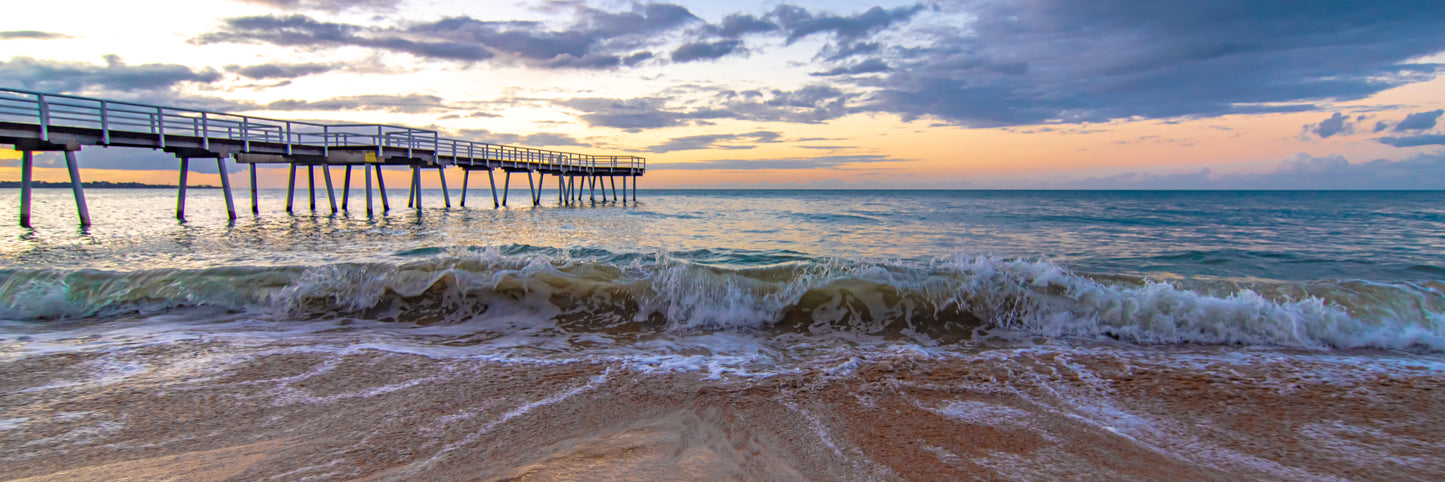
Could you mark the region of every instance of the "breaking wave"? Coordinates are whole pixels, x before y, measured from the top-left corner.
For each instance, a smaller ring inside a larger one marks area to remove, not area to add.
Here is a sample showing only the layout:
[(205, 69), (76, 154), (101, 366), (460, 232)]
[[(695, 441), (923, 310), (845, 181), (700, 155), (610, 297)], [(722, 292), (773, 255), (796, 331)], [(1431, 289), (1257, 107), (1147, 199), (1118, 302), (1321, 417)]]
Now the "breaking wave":
[(840, 332), (958, 342), (995, 329), (1016, 330), (1041, 336), (1109, 338), (1142, 344), (1196, 343), (1262, 345), (1317, 349), (1373, 348), (1445, 351), (1445, 286), (1440, 283), (1381, 283), (1359, 280), (1292, 282), (1260, 280), (1192, 280), (1168, 283), (1126, 276), (1076, 273), (1049, 261), (954, 255), (923, 262), (880, 262), (808, 257), (788, 252), (749, 253), (697, 252), (645, 255), (522, 247), (482, 248), (454, 247), (399, 253), (392, 261), (311, 266), (250, 266), (132, 271), (0, 269), (0, 318), (24, 322), (144, 316), (195, 306), (253, 313), (277, 321), (346, 317), (428, 324), (458, 323), (500, 310), (522, 310), (550, 319), (563, 329), (626, 332), (753, 330), (810, 333)]

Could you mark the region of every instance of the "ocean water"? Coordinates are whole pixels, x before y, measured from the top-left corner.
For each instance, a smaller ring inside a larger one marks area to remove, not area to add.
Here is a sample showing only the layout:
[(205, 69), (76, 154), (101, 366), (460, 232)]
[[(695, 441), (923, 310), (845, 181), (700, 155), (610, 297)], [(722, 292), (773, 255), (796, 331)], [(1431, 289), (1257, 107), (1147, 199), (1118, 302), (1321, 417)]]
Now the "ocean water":
[[(79, 229), (68, 190), (37, 190), (33, 230), (0, 226), (0, 471), (24, 475), (186, 474), (203, 478), (574, 478), (911, 479), (1008, 478), (1434, 478), (1445, 474), (1445, 376), (1445, 192), (839, 191), (728, 191), (640, 190), (638, 202), (602, 201), (559, 207), (555, 191), (544, 191), (540, 208), (514, 192), (510, 208), (495, 209), (485, 189), (445, 207), (441, 190), (427, 190), (420, 211), (406, 207), (405, 191), (391, 191), (391, 211), (367, 217), (355, 191), (345, 212), (332, 214), (322, 190), (314, 211), (299, 193), (295, 215), (284, 213), (284, 190), (262, 190), (258, 216), (238, 190), (239, 220), (227, 222), (220, 190), (190, 190), (185, 223), (174, 219), (175, 193), (169, 190), (90, 190), (93, 227)], [(18, 202), (4, 202), (0, 219), (16, 219)], [(217, 469), (196, 457), (237, 460)]]

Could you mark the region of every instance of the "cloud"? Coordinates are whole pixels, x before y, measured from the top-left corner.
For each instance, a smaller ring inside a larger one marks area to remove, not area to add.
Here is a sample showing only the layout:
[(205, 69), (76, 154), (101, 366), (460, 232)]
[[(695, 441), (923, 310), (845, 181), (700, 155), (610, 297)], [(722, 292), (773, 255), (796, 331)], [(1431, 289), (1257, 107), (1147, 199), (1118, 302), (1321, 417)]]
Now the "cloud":
[(755, 148), (757, 144), (779, 142), (780, 133), (769, 131), (758, 131), (750, 133), (735, 134), (699, 135), (674, 138), (662, 144), (652, 146), (647, 149), (651, 152), (660, 153), (687, 150), (710, 149), (721, 149), (734, 150)]
[(1445, 145), (1445, 134), (1427, 134), (1423, 135), (1400, 137), (1383, 137), (1376, 139), (1381, 143), (1392, 146), (1401, 148), (1408, 147), (1414, 147), (1430, 145)]
[(445, 60), (478, 61), (492, 58), (494, 54), (483, 46), (477, 44), (440, 41), (416, 40), (401, 35), (375, 32), (360, 26), (320, 21), (300, 14), (281, 17), (268, 15), (264, 16), (239, 17), (227, 19), (221, 30), (200, 35), (191, 41), (196, 44), (205, 44), (235, 42), (246, 43), (268, 43), (281, 46), (324, 47), (357, 46), (410, 54), (419, 57)]
[(921, 3), (912, 6), (887, 9), (875, 6), (862, 13), (850, 16), (837, 16), (826, 12), (812, 13), (801, 7), (789, 5), (780, 5), (766, 16), (783, 27), (789, 44), (810, 35), (822, 33), (833, 33), (840, 41), (849, 42), (863, 38), (882, 30), (894, 24), (906, 21), (926, 8)]
[(262, 107), (266, 110), (281, 111), (329, 111), (346, 110), (377, 111), (412, 114), (445, 111), (454, 109), (437, 96), (420, 94), (406, 94), (404, 95), (365, 95), (336, 97), (314, 101), (287, 99), (271, 102)]
[(567, 134), (546, 132), (523, 135), (504, 133), (496, 133), (483, 129), (468, 129), (459, 132), (465, 138), (487, 143), (536, 147), (576, 146), (587, 147), (591, 144), (582, 142)]
[(714, 42), (701, 42), (682, 45), (671, 53), (671, 60), (678, 63), (700, 60), (713, 60), (727, 55), (739, 50), (742, 42), (735, 40), (725, 40)]
[(672, 98), (659, 96), (627, 99), (595, 98), (556, 99), (555, 104), (581, 111), (580, 117), (592, 127), (611, 127), (632, 131), (679, 126), (704, 120), (726, 118), (766, 122), (818, 123), (848, 114), (847, 102), (851, 95), (827, 85), (811, 85), (790, 91), (774, 89), (742, 91), (724, 89), (715, 91), (714, 97), (701, 107), (671, 107)]
[(1404, 119), (1395, 125), (1394, 130), (1398, 132), (1410, 130), (1426, 130), (1434, 128), (1438, 119), (1445, 113), (1445, 110), (1436, 109), (1438, 110), (1415, 113), (1407, 115)]
[(748, 34), (772, 32), (780, 30), (779, 26), (772, 22), (758, 18), (752, 15), (736, 13), (726, 16), (718, 25), (710, 25), (705, 29), (711, 34), (730, 39), (735, 39)]
[(1434, 1), (1364, 2), (1333, 2), (1325, 5), (1224, 0), (1184, 0), (1173, 2), (1138, 0), (1039, 0), (1027, 2), (967, 2), (950, 5), (942, 14), (958, 20), (954, 26), (935, 22), (907, 32), (908, 45), (884, 45), (880, 51), (894, 70), (882, 83), (870, 78), (858, 83), (880, 89), (866, 108), (911, 118), (929, 116), (968, 126), (1002, 126), (1059, 122), (1074, 123), (1136, 118), (1206, 117), (1240, 113), (1279, 112), (1312, 108), (1314, 102), (1357, 100), (1396, 86), (1434, 78), (1441, 66), (1411, 60), (1445, 50), (1445, 37), (1438, 34), (1438, 26), (1445, 22), (1445, 7)]
[(685, 8), (669, 4), (634, 4), (628, 11), (606, 11), (579, 5), (573, 5), (571, 25), (555, 30), (538, 21), (486, 21), (464, 16), (386, 27), (377, 27), (321, 21), (304, 15), (239, 17), (227, 19), (220, 29), (197, 36), (191, 42), (198, 44), (234, 42), (312, 48), (330, 48), (350, 46), (405, 53), (428, 59), (471, 62), (488, 61), (518, 63), (537, 68), (570, 69), (605, 69), (634, 65), (653, 56), (646, 48), (657, 44), (664, 34), (700, 20)]
[(59, 33), (29, 30), (23, 30), (21, 31), (0, 31), (0, 40), (23, 39), (35, 39), (39, 40), (62, 39), (69, 39), (75, 37)]
[(728, 159), (683, 163), (652, 163), (647, 166), (651, 169), (678, 170), (786, 170), (797, 169), (831, 169), (852, 164), (890, 162), (905, 162), (906, 160), (896, 159), (880, 155), (840, 155), (809, 158), (790, 158), (759, 160), (737, 159)]
[(869, 59), (851, 66), (841, 66), (826, 72), (819, 72), (809, 73), (813, 76), (828, 76), (851, 75), (887, 72), (892, 69), (885, 62), (879, 59)]
[(221, 74), (213, 69), (195, 69), (175, 64), (157, 64), (127, 65), (116, 55), (105, 55), (105, 65), (37, 59), (26, 57), (14, 57), (8, 62), (0, 62), (0, 76), (8, 83), (27, 89), (60, 93), (78, 93), (92, 91), (107, 91), (130, 92), (167, 90), (184, 83), (210, 83), (221, 79)]
[(228, 66), (227, 70), (238, 74), (244, 77), (256, 80), (275, 79), (290, 79), (323, 73), (338, 69), (340, 66), (336, 64), (306, 63), (302, 64), (289, 64), (275, 63), (273, 64), (262, 64), (246, 66)]
[(1339, 112), (1335, 112), (1331, 117), (1315, 124), (1306, 124), (1303, 129), (1302, 138), (1312, 134), (1322, 139), (1326, 138), (1339, 134), (1353, 134), (1355, 126), (1348, 115), (1346, 116)]
[(240, 0), (246, 3), (259, 4), (289, 10), (312, 10), (336, 13), (347, 10), (393, 11), (404, 0)]

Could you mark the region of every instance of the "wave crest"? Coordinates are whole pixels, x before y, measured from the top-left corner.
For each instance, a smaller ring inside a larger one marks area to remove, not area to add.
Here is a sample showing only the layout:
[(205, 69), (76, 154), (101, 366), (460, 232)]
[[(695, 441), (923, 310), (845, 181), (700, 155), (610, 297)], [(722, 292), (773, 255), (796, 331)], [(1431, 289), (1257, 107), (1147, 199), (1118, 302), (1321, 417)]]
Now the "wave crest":
[(787, 261), (751, 268), (720, 267), (659, 254), (652, 256), (591, 254), (580, 257), (557, 251), (451, 248), (414, 260), (301, 267), (223, 267), (197, 270), (163, 269), (130, 272), (33, 270), (0, 270), (0, 318), (29, 321), (147, 315), (185, 307), (211, 307), (256, 313), (279, 320), (349, 317), (428, 324), (457, 323), (499, 310), (530, 313), (570, 330), (645, 331), (756, 330), (914, 337), (947, 344), (971, 337), (980, 329), (1019, 330), (1043, 336), (1110, 338), (1145, 344), (1190, 343), (1268, 345), (1307, 348), (1372, 348), (1445, 350), (1445, 299), (1439, 285), (1358, 281), (1275, 282), (1199, 281), (1164, 283), (1121, 276), (1094, 276), (1075, 273), (1051, 262), (957, 255), (920, 263), (851, 261), (832, 258)]

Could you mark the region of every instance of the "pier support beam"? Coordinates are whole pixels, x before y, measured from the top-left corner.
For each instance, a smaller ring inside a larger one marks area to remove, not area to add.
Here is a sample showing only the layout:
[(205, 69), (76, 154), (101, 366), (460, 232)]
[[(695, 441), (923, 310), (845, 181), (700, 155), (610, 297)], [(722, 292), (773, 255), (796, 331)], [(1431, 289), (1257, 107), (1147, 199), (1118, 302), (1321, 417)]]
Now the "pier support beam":
[(293, 213), (294, 194), (296, 177), (296, 164), (289, 164), (289, 172), (287, 193), (286, 210), (287, 213)]
[(179, 171), (178, 194), (176, 216), (177, 220), (184, 220), (184, 214), (186, 190), (187, 184), (188, 164), (189, 158), (181, 157)]
[(31, 228), (30, 218), (31, 210), (31, 201), (33, 161), (33, 152), (25, 149), (22, 153), (21, 180), (21, 189), (19, 223), (21, 227)]
[(624, 206), (627, 204), (627, 182), (628, 176), (622, 176), (622, 193), (623, 195), (621, 200)]
[(336, 214), (338, 212), (336, 200), (334, 193), (332, 180), (329, 171), (329, 165), (320, 165), (321, 169), (323, 172), (323, 176), (326, 186), (326, 190), (332, 214)]
[(493, 171), (490, 167), (487, 172), (488, 174), (490, 188), (492, 197), (494, 201), (494, 209), (499, 208), (500, 204), (498, 200), (497, 193), (495, 187), (495, 183)]
[(501, 200), (501, 206), (506, 206), (509, 192), (509, 188), (510, 178), (511, 171), (505, 171), (504, 169), (505, 174), (504, 183), (504, 188)]
[(451, 204), (447, 185), (444, 173), (445, 166), (438, 165), (437, 169), (444, 197), (445, 207), (450, 208)]
[(421, 175), (421, 165), (412, 165), (412, 190), (415, 195), (415, 208), (419, 213), (422, 209)]
[(385, 213), (389, 211), (389, 203), (383, 175), (383, 171), (381, 171), (381, 165), (374, 165), (373, 168), (375, 169), (376, 179), (378, 186), (378, 192), (382, 205), (382, 212)]
[(228, 217), (228, 220), (233, 221), (237, 218), (234, 207), (228, 172), (225, 163), (226, 157), (216, 157), (218, 172), (223, 189)]
[(66, 150), (64, 154), (66, 161), (73, 193), (76, 203), (81, 227), (88, 227), (91, 223), (79, 173), (78, 163), (74, 151)]
[(470, 170), (463, 168), (464, 177), (463, 180), (463, 184), (459, 202), (460, 207), (465, 207), (465, 201), (468, 187), (469, 177)]
[(633, 202), (636, 203), (637, 201), (637, 186), (639, 179), (637, 176), (634, 176), (633, 181)]
[(341, 204), (341, 210), (348, 211), (349, 191), (352, 167), (351, 165), (346, 165), (344, 170), (342, 191)]
[(369, 218), (373, 215), (372, 182), (372, 166), (368, 165), (363, 165), (363, 177), (365, 178), (366, 214)]
[(537, 195), (533, 180), (532, 171), (527, 171), (527, 177), (529, 185), (529, 196), (533, 206), (535, 206), (538, 204)]
[(316, 210), (316, 198), (315, 185), (314, 166), (310, 165), (307, 165), (308, 182), (309, 204), (310, 210), (314, 213)]
[(611, 186), (612, 194), (612, 198), (614, 203), (618, 201), (617, 192), (617, 187), (616, 176), (609, 176)]
[(257, 166), (254, 162), (249, 165), (250, 179), (250, 198), (253, 215), (259, 214), (259, 208), (257, 194)]
[(559, 205), (563, 204), (564, 191), (563, 186), (563, 182), (561, 173), (557, 173), (558, 187), (558, 197)]

